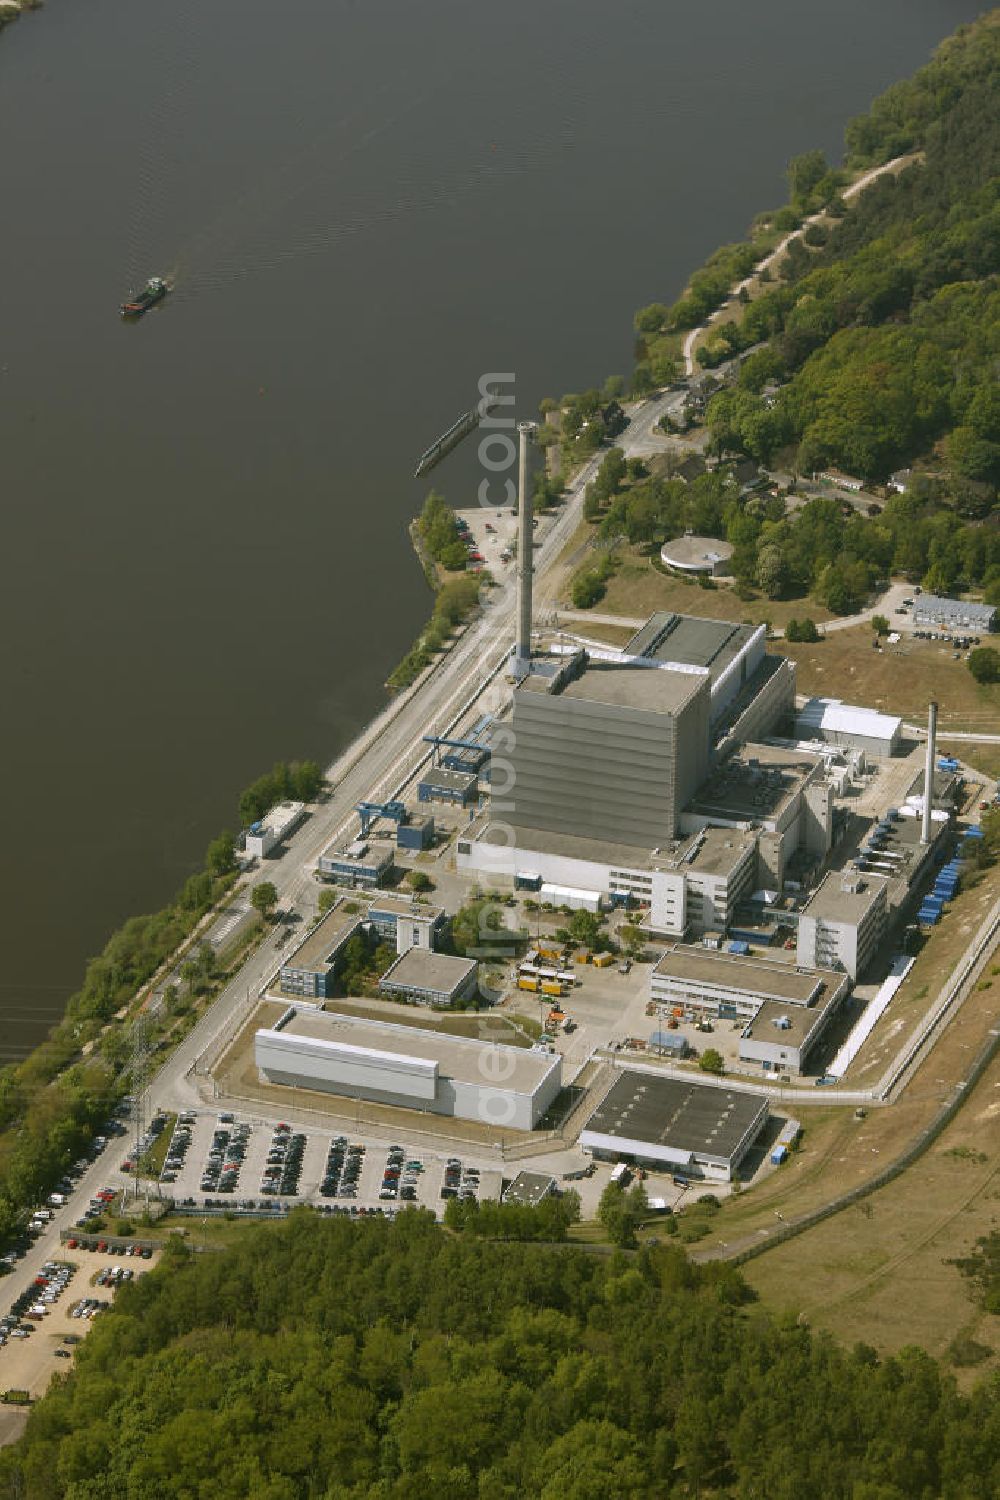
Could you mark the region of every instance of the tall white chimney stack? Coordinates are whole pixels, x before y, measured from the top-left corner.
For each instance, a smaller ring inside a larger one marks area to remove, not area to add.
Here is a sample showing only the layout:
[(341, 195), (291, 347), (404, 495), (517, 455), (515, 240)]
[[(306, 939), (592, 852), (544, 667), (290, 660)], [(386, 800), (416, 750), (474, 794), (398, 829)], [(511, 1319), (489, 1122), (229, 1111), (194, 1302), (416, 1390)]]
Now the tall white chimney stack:
[(518, 550), (518, 624), (515, 654), (518, 665), (526, 670), (531, 654), (533, 551), (533, 504), (528, 472), (528, 448), (535, 430), (535, 423), (528, 421), (519, 423), (519, 527)]
[(936, 752), (936, 735), (938, 704), (933, 699), (929, 704), (924, 786), (921, 842), (928, 845), (931, 841), (934, 779)]

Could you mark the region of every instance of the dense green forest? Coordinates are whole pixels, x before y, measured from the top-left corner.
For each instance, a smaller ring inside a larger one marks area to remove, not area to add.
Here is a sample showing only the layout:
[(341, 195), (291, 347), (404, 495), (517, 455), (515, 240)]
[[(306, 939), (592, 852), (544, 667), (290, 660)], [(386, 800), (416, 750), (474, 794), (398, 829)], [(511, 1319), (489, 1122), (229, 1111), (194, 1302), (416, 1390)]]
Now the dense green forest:
[[(857, 157), (882, 158), (911, 151), (920, 153), (912, 165), (869, 186), (812, 249), (798, 241), (778, 267), (779, 282), (748, 305), (740, 322), (722, 331), (718, 357), (767, 342), (742, 368), (738, 390), (718, 395), (709, 410), (715, 440), (766, 460), (794, 444), (797, 471), (809, 473), (833, 462), (870, 481), (884, 481), (896, 466), (922, 456), (933, 459), (961, 503), (977, 502), (969, 483), (986, 485), (994, 503), (1000, 476), (1000, 135), (1000, 12), (951, 39), (927, 68), (893, 89), (847, 131), (848, 146)], [(765, 381), (784, 382), (772, 405), (760, 393)]]
[(751, 1304), (737, 1272), (725, 1267), (695, 1268), (673, 1247), (623, 1256), (449, 1236), (421, 1212), (404, 1213), (395, 1225), (321, 1220), (303, 1209), (283, 1227), (251, 1230), (229, 1253), (189, 1256), (179, 1248), (165, 1268), (120, 1291), (115, 1311), (97, 1322), (77, 1356), (77, 1368), (32, 1411), (24, 1440), (0, 1454), (2, 1500), (152, 1500), (171, 1496), (268, 1500), (426, 1500), (646, 1500), (650, 1497), (765, 1497), (770, 1500), (992, 1500), (1000, 1490), (1000, 1403), (995, 1385), (964, 1397), (931, 1358), (913, 1349), (886, 1361), (861, 1345), (849, 1353), (803, 1327), (775, 1321)]

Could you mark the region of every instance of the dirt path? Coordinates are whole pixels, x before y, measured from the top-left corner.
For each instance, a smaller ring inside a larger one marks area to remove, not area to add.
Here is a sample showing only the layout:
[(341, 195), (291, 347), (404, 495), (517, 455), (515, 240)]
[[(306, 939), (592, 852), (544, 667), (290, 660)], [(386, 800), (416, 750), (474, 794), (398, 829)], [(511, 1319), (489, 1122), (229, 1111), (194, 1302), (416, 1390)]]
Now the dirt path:
[[(791, 243), (802, 236), (808, 226), (830, 220), (825, 208), (805, 218), (800, 228), (786, 235), (773, 250), (761, 261), (750, 275), (732, 287), (727, 301), (702, 324), (688, 332), (682, 348), (686, 376), (696, 374), (694, 351), (696, 342), (715, 323), (730, 311), (730, 303), (744, 290), (751, 293), (758, 288), (761, 272), (776, 265)], [(842, 196), (845, 201), (851, 200), (879, 177), (888, 173), (896, 173), (920, 158), (918, 153), (911, 153), (896, 158), (863, 174), (844, 190)]]

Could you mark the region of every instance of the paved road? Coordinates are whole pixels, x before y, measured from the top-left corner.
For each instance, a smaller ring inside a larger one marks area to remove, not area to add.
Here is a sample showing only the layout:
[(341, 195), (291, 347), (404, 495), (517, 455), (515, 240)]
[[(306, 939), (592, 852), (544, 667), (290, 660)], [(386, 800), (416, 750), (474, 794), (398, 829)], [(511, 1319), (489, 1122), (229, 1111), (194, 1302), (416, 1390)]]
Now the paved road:
[[(820, 628), (824, 636), (870, 622), (876, 614), (882, 614), (888, 619), (892, 630), (911, 629), (913, 624), (896, 616), (896, 612), (901, 606), (903, 599), (911, 596), (913, 585), (903, 582), (894, 582), (865, 609), (856, 614), (823, 622)], [(784, 638), (784, 630), (772, 629), (771, 638)]]
[[(452, 650), (412, 688), (397, 696), (327, 771), (334, 791), (295, 834), (279, 858), (267, 860), (252, 878), (273, 880), (282, 907), (310, 917), (315, 909), (314, 863), (325, 846), (358, 827), (354, 805), (363, 798), (383, 798), (406, 782), (431, 752), (422, 742), (423, 733), (446, 731), (502, 669), (513, 643), (516, 593), (513, 579), (492, 592), (492, 601)], [(240, 1017), (281, 962), (276, 930), (253, 954), (149, 1084), (149, 1110), (204, 1106), (195, 1081), (188, 1076), (197, 1058)], [(99, 1187), (124, 1188), (128, 1181), (119, 1169), (128, 1141), (114, 1137), (103, 1157), (90, 1167), (28, 1254), (0, 1284), (0, 1304), (6, 1308), (33, 1280), (43, 1263), (58, 1251), (60, 1229), (69, 1229), (81, 1216)], [(600, 462), (600, 454), (585, 465), (568, 492), (567, 502), (551, 521), (543, 523), (541, 540), (536, 549), (536, 570), (540, 580), (565, 548), (579, 521), (584, 491)], [(641, 405), (632, 416), (637, 441), (642, 441), (664, 410), (665, 398), (661, 397)], [(232, 914), (224, 912), (205, 934), (210, 940), (232, 926)], [(634, 451), (631, 427), (623, 436), (622, 445), (630, 456)]]
[[(399, 790), (431, 754), (420, 738), (427, 733), (443, 733), (469, 711), (476, 697), (501, 674), (514, 640), (516, 585), (511, 578), (490, 592), (492, 601), (449, 654), (413, 689), (392, 703), (327, 771), (334, 793), (294, 836), (280, 858), (266, 861), (266, 877), (275, 884), (281, 906), (308, 915), (314, 910), (315, 862), (321, 851), (357, 828), (356, 803), (363, 799), (380, 800)], [(233, 1017), (249, 1007), (262, 984), (280, 964), (276, 933), (251, 957), (164, 1066), (151, 1085), (150, 1095), (155, 1107), (191, 1107), (197, 1102), (193, 1084), (184, 1080), (198, 1057), (222, 1033), (231, 1030)], [(603, 457), (601, 453), (587, 463), (574, 480), (563, 508), (539, 528), (540, 541), (536, 547), (536, 595), (544, 595), (543, 581), (576, 529), (582, 510), (583, 494)], [(620, 444), (629, 457), (647, 437), (670, 399), (662, 395), (635, 408)]]
[[(800, 228), (787, 234), (770, 254), (758, 264), (750, 275), (731, 288), (727, 302), (744, 290), (750, 290), (764, 268), (769, 269), (777, 263), (784, 254), (791, 242), (801, 237), (806, 228), (826, 217), (826, 210), (821, 210), (805, 218)], [(860, 193), (879, 177), (887, 173), (898, 171), (916, 159), (915, 155), (910, 154), (898, 157), (865, 173), (843, 191), (842, 197), (848, 201)], [(724, 308), (720, 308), (709, 317), (705, 323), (690, 331), (684, 340), (683, 353), (686, 374), (691, 377), (697, 369), (694, 357), (694, 345), (699, 336), (722, 315)]]

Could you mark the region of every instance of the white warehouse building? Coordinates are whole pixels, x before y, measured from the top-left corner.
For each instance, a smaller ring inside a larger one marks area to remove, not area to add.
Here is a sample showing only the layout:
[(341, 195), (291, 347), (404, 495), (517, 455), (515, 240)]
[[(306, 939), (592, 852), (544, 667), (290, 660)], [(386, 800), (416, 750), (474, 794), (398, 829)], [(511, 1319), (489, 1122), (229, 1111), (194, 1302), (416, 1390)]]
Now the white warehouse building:
[(897, 752), (902, 734), (902, 722), (899, 717), (885, 714), (869, 708), (846, 704), (836, 698), (812, 697), (796, 712), (795, 735), (804, 740), (815, 740), (860, 749), (876, 758), (888, 758)]
[(561, 1057), (544, 1050), (489, 1043), (414, 1026), (376, 1021), (296, 1005), (255, 1034), (255, 1059), (262, 1081), (480, 1122), (497, 1128), (529, 1131), (535, 1128), (561, 1088)]

